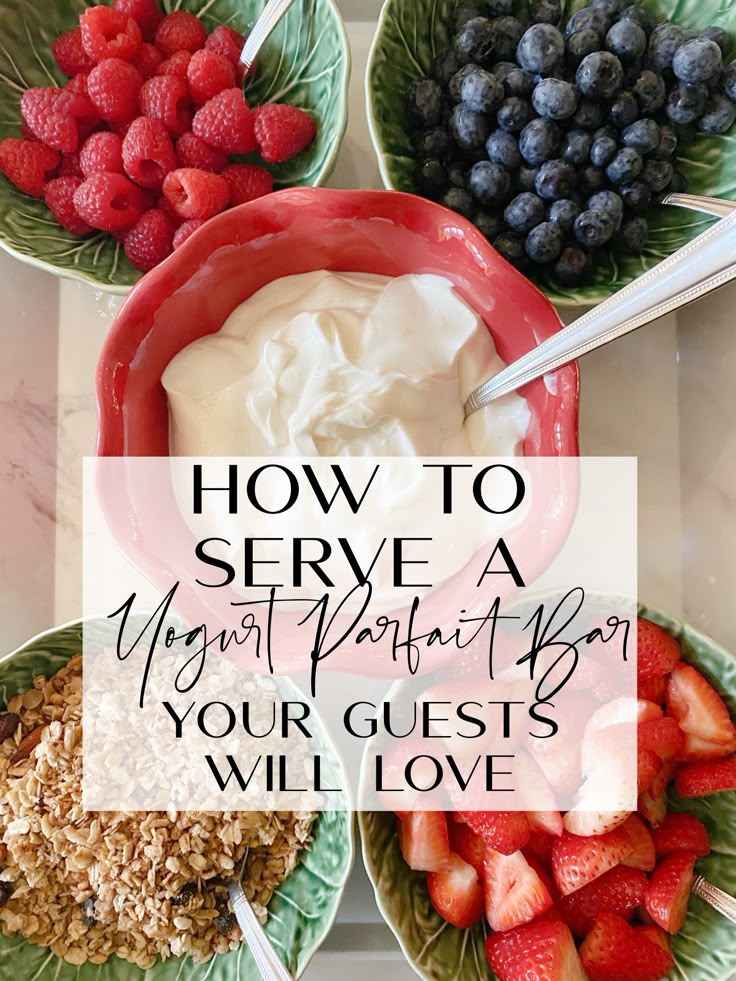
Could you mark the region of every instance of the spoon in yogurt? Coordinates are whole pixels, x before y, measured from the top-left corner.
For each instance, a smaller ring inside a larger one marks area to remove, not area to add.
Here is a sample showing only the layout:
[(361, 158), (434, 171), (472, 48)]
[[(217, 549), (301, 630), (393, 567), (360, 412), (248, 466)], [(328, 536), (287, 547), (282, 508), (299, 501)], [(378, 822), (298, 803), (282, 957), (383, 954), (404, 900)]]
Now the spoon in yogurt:
[(474, 390), (465, 403), (466, 417), (493, 401), (578, 358), (705, 295), (736, 278), (736, 203), (686, 194), (669, 194), (661, 202), (714, 214), (721, 219), (700, 235), (606, 300), (580, 317)]
[(245, 67), (243, 82), (244, 87), (252, 71), (257, 55), (263, 44), (272, 32), (278, 23), (291, 7), (293, 0), (270, 0), (255, 23), (246, 40), (240, 56), (240, 61)]

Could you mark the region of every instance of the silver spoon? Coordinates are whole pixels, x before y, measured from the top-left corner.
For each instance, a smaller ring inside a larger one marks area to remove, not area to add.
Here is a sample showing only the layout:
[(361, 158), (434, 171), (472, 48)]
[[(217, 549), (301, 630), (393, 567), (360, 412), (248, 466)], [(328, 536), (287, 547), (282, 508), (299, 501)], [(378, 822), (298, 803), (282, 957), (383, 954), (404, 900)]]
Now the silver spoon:
[(252, 68), (258, 53), (266, 40), (281, 19), (292, 5), (293, 0), (269, 0), (249, 34), (246, 40), (240, 56), (240, 62), (245, 66), (244, 85)]
[(674, 193), (662, 197), (662, 203), (697, 210), (720, 217), (720, 221), (647, 272), (494, 376), (471, 393), (465, 404), (465, 415), (469, 415), (496, 399), (573, 360), (698, 298), (736, 278), (736, 204), (718, 199), (686, 194)]
[(736, 925), (736, 899), (715, 886), (701, 875), (696, 875), (691, 892), (697, 896)]
[(283, 963), (247, 899), (244, 892), (240, 878), (236, 878), (227, 885), (233, 911), (242, 932), (244, 940), (249, 948), (264, 981), (295, 981), (293, 976)]

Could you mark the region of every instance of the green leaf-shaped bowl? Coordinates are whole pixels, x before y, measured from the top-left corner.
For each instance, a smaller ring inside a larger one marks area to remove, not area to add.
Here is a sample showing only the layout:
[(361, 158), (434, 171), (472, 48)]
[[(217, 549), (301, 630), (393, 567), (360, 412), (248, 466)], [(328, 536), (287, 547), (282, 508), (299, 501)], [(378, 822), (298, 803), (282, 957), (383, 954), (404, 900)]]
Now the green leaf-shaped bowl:
[[(319, 815), (315, 825), (313, 841), (294, 871), (276, 891), (269, 905), (268, 936), (295, 977), (300, 976), (332, 927), (354, 859), (353, 815), (346, 811), (325, 811)], [(102, 965), (85, 964), (78, 968), (55, 956), (48, 948), (35, 945), (17, 936), (6, 937), (0, 928), (0, 978), (6, 981), (171, 981), (260, 981), (261, 975), (246, 944), (226, 955), (218, 955), (204, 965), (195, 966), (189, 958), (171, 958), (145, 970), (114, 956)], [(0, 658), (0, 711), (15, 693), (30, 688), (37, 674), (52, 675), (82, 649), (83, 622), (76, 621), (36, 636), (15, 651)]]
[[(368, 65), (366, 86), (369, 126), (385, 187), (408, 192), (415, 192), (415, 156), (405, 117), (405, 95), (411, 81), (426, 74), (436, 53), (451, 44), (451, 14), (457, 0), (385, 0)], [(593, 281), (586, 287), (565, 289), (543, 274), (534, 280), (553, 303), (563, 306), (591, 305), (602, 301), (705, 230), (713, 219), (694, 212), (666, 206), (654, 206), (649, 211), (650, 240), (643, 254), (631, 255), (616, 248), (596, 253)], [(687, 177), (690, 192), (736, 200), (736, 128), (727, 136), (699, 137), (680, 153), (680, 168)], [(730, 31), (736, 39), (736, 4), (728, 0), (643, 0), (642, 5), (658, 19), (668, 18), (686, 28), (702, 28), (714, 24)], [(567, 15), (586, 4), (586, 0), (563, 3)]]
[[(259, 72), (247, 90), (250, 104), (256, 105), (271, 101), (287, 101), (312, 113), (319, 125), (314, 144), (291, 161), (271, 166), (277, 187), (300, 185), (317, 186), (326, 181), (334, 166), (347, 123), (347, 90), (350, 72), (350, 50), (343, 23), (334, 0), (296, 0), (259, 53)], [(0, 174), (0, 246), (25, 261), (58, 275), (89, 282), (108, 293), (125, 294), (142, 276), (128, 261), (121, 244), (104, 232), (78, 237), (60, 227), (43, 202), (22, 194)], [(56, 35), (77, 27), (79, 14), (94, 3), (83, 0), (0, 0), (0, 139), (20, 136), (20, 99), (26, 87), (62, 85), (68, 80), (58, 69), (49, 48)], [(158, 0), (165, 13), (180, 8), (201, 16), (209, 32), (222, 23), (245, 33), (264, 7), (264, 0)]]
[[(358, 812), (364, 863), (374, 888), (379, 909), (398, 940), (411, 966), (420, 977), (433, 981), (482, 981), (493, 977), (487, 964), (483, 945), (488, 931), (482, 922), (470, 930), (460, 930), (447, 924), (430, 905), (424, 874), (410, 870), (400, 854), (394, 814), (384, 812)], [(734, 981), (736, 977), (736, 927), (699, 899), (691, 896), (686, 922), (682, 932), (672, 939), (676, 966), (670, 978), (691, 981)], [(719, 793), (702, 799), (681, 800), (672, 790), (670, 808), (694, 814), (706, 824), (712, 841), (712, 854), (698, 862), (698, 871), (727, 892), (736, 896), (736, 863), (734, 857), (736, 826), (736, 792)], [(639, 614), (661, 625), (680, 640), (684, 659), (696, 666), (717, 687), (736, 719), (736, 657), (699, 631), (654, 609), (640, 605)]]

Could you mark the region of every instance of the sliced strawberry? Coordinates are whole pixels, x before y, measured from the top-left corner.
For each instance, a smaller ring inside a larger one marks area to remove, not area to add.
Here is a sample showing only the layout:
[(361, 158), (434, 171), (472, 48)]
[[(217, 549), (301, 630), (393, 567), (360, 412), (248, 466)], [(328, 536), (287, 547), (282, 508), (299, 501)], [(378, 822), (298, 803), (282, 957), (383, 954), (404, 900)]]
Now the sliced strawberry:
[[(540, 766), (532, 756), (527, 753), (521, 752), (516, 754), (516, 783), (522, 804), (526, 806), (526, 813), (531, 833), (551, 834), (557, 836), (561, 834), (563, 829), (562, 819), (556, 795)], [(538, 810), (530, 808), (543, 808)]]
[(653, 831), (652, 836), (657, 858), (661, 858), (668, 854), (678, 851), (689, 851), (698, 857), (702, 857), (709, 854), (711, 849), (709, 835), (705, 826), (696, 816), (685, 813), (668, 813), (660, 827)]
[(635, 933), (641, 936), (644, 936), (656, 944), (667, 953), (671, 955), (671, 944), (669, 935), (658, 926), (651, 924), (647, 924), (641, 926), (635, 927)]
[(488, 846), (485, 857), (483, 879), (487, 920), (492, 929), (499, 931), (509, 930), (528, 922), (545, 912), (553, 905), (553, 900), (537, 873), (531, 867), (521, 852), (506, 856)]
[(652, 796), (651, 791), (648, 790), (639, 795), (637, 813), (653, 827), (659, 826), (665, 818), (667, 811), (667, 798), (664, 792), (656, 797)]
[(411, 869), (423, 871), (440, 871), (445, 867), (450, 855), (448, 831), (446, 817), (443, 812), (433, 811), (416, 811), (408, 814), (399, 822), (398, 830), (401, 853)]
[(583, 837), (565, 833), (554, 843), (552, 855), (552, 865), (555, 882), (561, 894), (567, 895), (581, 888), (594, 880), (619, 863), (633, 851), (632, 843), (627, 833), (620, 827), (599, 836)]
[(637, 693), (639, 698), (648, 700), (657, 704), (663, 704), (665, 700), (667, 677), (668, 676), (664, 675), (660, 677), (651, 679), (639, 679), (637, 685)]
[(531, 836), (542, 834), (548, 836), (557, 837), (563, 833), (563, 819), (561, 813), (555, 810), (549, 811), (527, 811), (527, 817)]
[(664, 857), (659, 863), (652, 874), (644, 905), (655, 923), (670, 934), (678, 933), (684, 924), (687, 911), (687, 907), (694, 877), (695, 853), (684, 851), (678, 851)]
[(699, 797), (722, 791), (736, 790), (736, 756), (732, 756), (727, 759), (709, 762), (687, 763), (680, 765), (675, 776), (675, 788), (680, 797)]
[(699, 671), (690, 665), (680, 662), (673, 671), (668, 684), (667, 693), (667, 712), (676, 719), (686, 736), (691, 735), (711, 743), (727, 744), (736, 737), (736, 728), (731, 720), (728, 709), (720, 696)]
[(449, 843), (451, 851), (456, 853), (463, 861), (471, 865), (476, 871), (479, 877), (483, 875), (484, 859), (486, 845), (483, 839), (466, 824), (453, 820), (448, 821)]
[(555, 840), (560, 836), (543, 833), (533, 831), (528, 842), (522, 850), (527, 858), (533, 858), (539, 862), (546, 868), (551, 869), (551, 862), (552, 850)]
[(671, 672), (680, 659), (681, 655), (680, 646), (676, 639), (660, 627), (649, 621), (638, 617), (637, 624), (637, 679), (641, 681), (658, 678)]
[(681, 752), (685, 742), (685, 735), (674, 717), (662, 717), (639, 722), (638, 730), (638, 748), (652, 752), (662, 759), (670, 758)]
[(658, 798), (665, 794), (666, 790), (676, 771), (678, 766), (677, 762), (673, 757), (663, 760), (662, 765), (650, 787), (649, 792), (653, 798)]
[(581, 961), (590, 981), (658, 981), (669, 973), (674, 965), (672, 955), (638, 928), (631, 927), (624, 919), (612, 913), (602, 912), (579, 949)]
[(571, 894), (560, 898), (559, 906), (562, 917), (573, 933), (583, 938), (591, 929), (597, 916), (602, 912), (610, 912), (630, 921), (638, 906), (643, 903), (647, 892), (648, 882), (647, 876), (640, 870), (621, 865), (617, 865), (584, 887)]
[(654, 752), (645, 748), (639, 747), (637, 751), (637, 791), (639, 795), (650, 788), (661, 767), (662, 761), (658, 755)]
[(664, 716), (662, 706), (650, 700), (638, 697), (637, 702), (637, 723), (640, 724), (645, 722), (649, 722), (662, 719)]
[(565, 814), (563, 818), (564, 829), (574, 835), (585, 837), (602, 835), (622, 824), (628, 817), (631, 811), (599, 812), (573, 809)]
[(713, 743), (688, 732), (684, 738), (682, 747), (677, 756), (678, 760), (687, 762), (710, 761), (724, 758), (736, 752), (736, 736), (726, 743)]
[(496, 850), (506, 855), (510, 855), (524, 847), (528, 841), (530, 832), (529, 825), (526, 815), (523, 811), (468, 811), (460, 813), (469, 827), (484, 839), (486, 843)]
[(496, 933), (489, 936), (486, 942), (486, 953), (491, 969), (500, 981), (519, 981), (524, 978), (532, 978), (536, 981), (587, 981), (570, 930), (561, 921), (546, 921), (532, 924), (504, 933)]
[(430, 899), (436, 911), (449, 923), (461, 929), (469, 928), (482, 917), (484, 906), (484, 894), (475, 869), (456, 854), (451, 853), (445, 868), (439, 872), (430, 872), (427, 876), (427, 885)]
[(621, 861), (624, 865), (649, 872), (654, 868), (656, 861), (655, 845), (651, 833), (638, 815), (632, 814), (621, 827), (628, 834), (633, 846), (633, 851)]

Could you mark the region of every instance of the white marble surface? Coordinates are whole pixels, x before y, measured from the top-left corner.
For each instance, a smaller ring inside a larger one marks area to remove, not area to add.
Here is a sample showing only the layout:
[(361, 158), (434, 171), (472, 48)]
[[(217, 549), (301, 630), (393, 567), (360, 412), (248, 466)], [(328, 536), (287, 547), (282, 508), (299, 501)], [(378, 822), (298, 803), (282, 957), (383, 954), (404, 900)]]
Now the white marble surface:
[[(731, 613), (736, 545), (736, 345), (730, 301), (736, 299), (734, 286), (674, 317), (667, 318), (586, 357), (582, 362), (581, 449), (587, 455), (632, 455), (639, 459), (639, 595), (646, 601), (687, 619), (736, 649), (736, 627)], [(0, 434), (2, 446), (0, 541), (0, 604), (4, 649), (11, 649), (37, 632), (80, 614), (81, 458), (94, 452), (96, 418), (92, 383), (99, 350), (119, 303), (71, 282), (59, 281), (0, 253), (0, 281), (4, 307), (0, 380)], [(387, 981), (414, 976), (384, 932), (371, 926), (379, 921), (364, 874), (357, 871), (340, 914), (338, 930), (308, 973), (312, 981), (344, 978), (348, 969), (355, 981), (374, 976), (378, 960)], [(373, 25), (350, 24), (354, 60), (349, 131), (331, 185), (380, 187), (368, 136), (363, 103), (363, 73)], [(373, 16), (376, 3), (357, 0), (350, 9), (360, 16)]]

